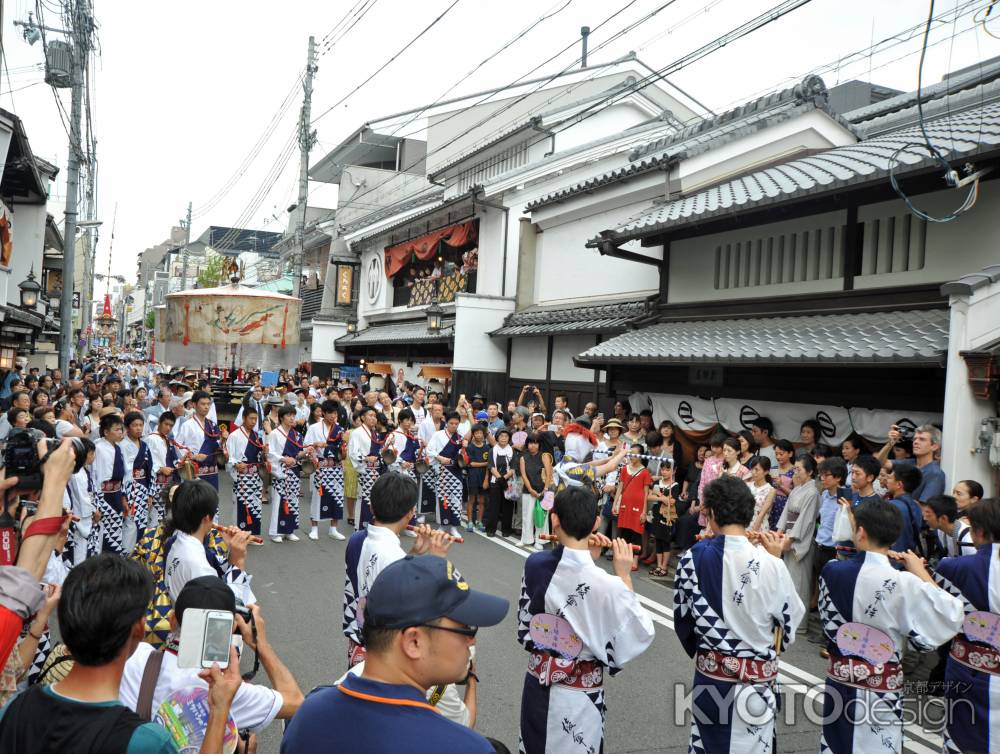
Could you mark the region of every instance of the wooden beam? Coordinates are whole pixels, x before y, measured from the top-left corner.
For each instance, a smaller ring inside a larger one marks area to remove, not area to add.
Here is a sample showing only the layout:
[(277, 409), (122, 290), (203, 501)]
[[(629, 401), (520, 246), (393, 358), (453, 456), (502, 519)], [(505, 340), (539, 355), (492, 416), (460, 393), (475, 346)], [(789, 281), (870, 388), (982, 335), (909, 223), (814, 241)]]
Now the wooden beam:
[(634, 262), (660, 267), (664, 264), (662, 260), (645, 256), (637, 253), (613, 247), (609, 244), (605, 244), (597, 247), (599, 252), (602, 256), (608, 256)]
[(552, 362), (554, 342), (553, 336), (549, 335), (547, 338), (547, 347), (546, 370), (545, 376), (546, 388), (546, 407), (548, 408), (552, 406), (552, 401), (550, 393), (551, 389), (551, 382)]
[(843, 236), (842, 251), (842, 257), (843, 267), (842, 271), (843, 283), (843, 290), (848, 291), (854, 290), (854, 279), (858, 269), (861, 257), (863, 238), (862, 239), (863, 227), (858, 225), (858, 207), (855, 203), (847, 206), (847, 214)]
[(663, 257), (662, 264), (659, 265), (659, 295), (658, 304), (663, 305), (668, 304), (669, 290), (670, 252), (670, 241), (668, 240), (664, 243), (663, 250)]

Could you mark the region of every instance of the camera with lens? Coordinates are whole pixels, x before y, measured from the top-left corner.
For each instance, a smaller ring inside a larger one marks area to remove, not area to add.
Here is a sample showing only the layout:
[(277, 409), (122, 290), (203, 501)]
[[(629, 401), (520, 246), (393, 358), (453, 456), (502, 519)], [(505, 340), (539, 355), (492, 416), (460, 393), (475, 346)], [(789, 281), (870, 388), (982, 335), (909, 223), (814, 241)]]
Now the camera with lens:
[(896, 429), (901, 439), (905, 441), (912, 441), (915, 434), (915, 427), (905, 424), (903, 425), (897, 425)]
[[(17, 476), (18, 480), (17, 490), (26, 491), (40, 490), (42, 485), (43, 465), (48, 456), (61, 444), (58, 440), (48, 438), (41, 431), (31, 428), (13, 428), (9, 433), (3, 456), (7, 477)], [(73, 437), (72, 442), (75, 455), (74, 473), (78, 472), (83, 466), (86, 460), (86, 450), (80, 438)], [(46, 449), (45, 455), (40, 456), (39, 442), (43, 442)]]

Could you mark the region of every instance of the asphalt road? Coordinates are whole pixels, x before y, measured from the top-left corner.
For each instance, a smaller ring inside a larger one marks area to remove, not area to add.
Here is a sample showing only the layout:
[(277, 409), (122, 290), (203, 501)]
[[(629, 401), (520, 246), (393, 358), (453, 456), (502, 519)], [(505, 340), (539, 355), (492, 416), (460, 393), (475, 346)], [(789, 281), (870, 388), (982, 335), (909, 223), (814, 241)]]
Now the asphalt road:
[[(340, 629), (345, 543), (329, 539), (323, 526), (318, 543), (307, 539), (308, 519), (297, 543), (267, 544), (250, 550), (247, 567), (253, 575), (253, 588), (262, 608), (270, 640), (305, 692), (335, 680), (346, 670), (345, 639)], [(655, 621), (657, 633), (652, 646), (617, 676), (606, 681), (608, 711), (605, 753), (610, 754), (644, 754), (687, 751), (688, 726), (683, 699), (693, 677), (693, 662), (682, 649), (672, 629), (672, 590), (667, 582), (652, 581), (641, 570), (635, 582), (637, 593)], [(511, 601), (511, 609), (502, 625), (481, 630), (476, 641), (480, 681), (477, 730), (516, 751), (521, 689), (527, 656), (515, 639), (516, 607), (524, 559), (530, 553), (510, 541), (473, 534), (451, 549), (451, 558), (473, 588), (504, 596)], [(781, 677), (783, 706), (796, 720), (778, 725), (778, 752), (817, 752), (820, 725), (803, 712), (806, 699), (822, 711), (821, 689), (826, 666), (813, 645), (803, 638), (783, 651)], [(940, 738), (917, 730), (908, 736), (904, 751), (925, 754), (940, 751)], [(260, 736), (259, 752), (278, 752), (282, 727), (276, 722)], [(223, 474), (222, 519), (228, 523), (234, 518), (227, 479)], [(404, 549), (414, 540), (403, 537)], [(267, 682), (262, 670), (257, 680)], [(336, 731), (330, 730), (331, 741), (336, 739)], [(265, 523), (271, 513), (265, 507)]]

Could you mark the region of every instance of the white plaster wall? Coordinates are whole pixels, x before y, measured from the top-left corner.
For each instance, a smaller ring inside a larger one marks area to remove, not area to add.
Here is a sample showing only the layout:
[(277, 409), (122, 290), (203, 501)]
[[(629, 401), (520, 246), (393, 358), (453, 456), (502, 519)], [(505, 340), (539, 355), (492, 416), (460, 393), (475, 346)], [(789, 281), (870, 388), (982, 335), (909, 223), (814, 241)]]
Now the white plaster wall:
[[(504, 231), (505, 213), (501, 209), (485, 208), (477, 214), (479, 221), (479, 256), (476, 293), (490, 296), (513, 295), (513, 291), (502, 292), (504, 244)], [(511, 257), (508, 249), (507, 262), (510, 265)]]
[(312, 331), (311, 360), (319, 363), (343, 364), (345, 361), (343, 353), (335, 349), (335, 341), (346, 334), (346, 323), (313, 320)]
[(573, 358), (597, 344), (596, 335), (560, 335), (553, 338), (553, 350), (551, 376), (552, 381), (593, 381), (595, 370), (578, 368), (573, 363)]
[(469, 294), (459, 294), (456, 303), (456, 323), (453, 365), (454, 369), (463, 371), (506, 372), (506, 339), (489, 337), (488, 333), (500, 327), (505, 317), (514, 310), (514, 300), (510, 298), (489, 297)]
[[(1000, 262), (1000, 230), (996, 220), (1000, 212), (1000, 194), (990, 182), (981, 187), (978, 203), (957, 221), (946, 223), (928, 223), (924, 269), (884, 274), (859, 276), (855, 280), (855, 287), (860, 289), (952, 281), (964, 274), (977, 271), (988, 265)], [(954, 209), (964, 200), (965, 195), (962, 190), (949, 190), (914, 197), (912, 201), (921, 209), (933, 215), (942, 216)], [(897, 200), (859, 208), (859, 222), (882, 215), (903, 213), (907, 211), (904, 202)]]
[(951, 301), (951, 314), (943, 426), (942, 464), (950, 484), (963, 479), (973, 479), (982, 483), (988, 495), (996, 495), (995, 474), (984, 453), (974, 453), (983, 418), (995, 415), (990, 402), (975, 398), (967, 381), (968, 369), (959, 352), (967, 350), (981, 350), (994, 345), (1000, 338), (1000, 283), (976, 290), (971, 296), (952, 296)]
[[(637, 299), (658, 290), (658, 274), (654, 266), (602, 256), (594, 249), (585, 248), (585, 243), (603, 229), (618, 223), (619, 215), (615, 212), (603, 212), (572, 222), (549, 228), (539, 235), (536, 250), (535, 293), (538, 304), (552, 304), (587, 296), (611, 298), (634, 294)], [(631, 244), (624, 247), (655, 259), (662, 259), (662, 247), (644, 248)]]
[(706, 151), (680, 163), (679, 174), (682, 190), (688, 192), (725, 180), (732, 176), (751, 171), (760, 165), (784, 158), (790, 158), (808, 149), (823, 149), (855, 143), (857, 138), (823, 111), (814, 110)]
[[(778, 296), (841, 290), (844, 282), (840, 276), (827, 280), (817, 280), (715, 290), (715, 250), (720, 244), (751, 241), (760, 238), (766, 238), (777, 234), (798, 232), (826, 226), (842, 226), (846, 220), (846, 213), (842, 211), (749, 228), (741, 231), (715, 234), (682, 240), (671, 244), (668, 302), (673, 303)], [(834, 269), (843, 269), (838, 253), (835, 257)]]
[(537, 380), (545, 378), (547, 355), (547, 337), (533, 337), (531, 338), (513, 338), (512, 343), (510, 378), (519, 379)]
[(12, 231), (11, 235), (13, 248), (10, 270), (10, 278), (12, 282), (8, 287), (8, 303), (20, 306), (20, 292), (17, 285), (26, 279), (32, 266), (37, 281), (41, 284), (41, 271), (46, 215), (46, 207), (42, 205), (15, 204), (12, 209)]

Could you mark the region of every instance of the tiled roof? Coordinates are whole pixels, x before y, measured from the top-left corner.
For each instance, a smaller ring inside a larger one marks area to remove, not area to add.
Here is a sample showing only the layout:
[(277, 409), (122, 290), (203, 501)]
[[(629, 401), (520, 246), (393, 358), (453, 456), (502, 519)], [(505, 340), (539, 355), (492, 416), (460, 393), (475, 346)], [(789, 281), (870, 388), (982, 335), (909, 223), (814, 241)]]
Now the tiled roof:
[(966, 274), (957, 280), (946, 283), (941, 287), (941, 295), (970, 295), (977, 290), (1000, 281), (1000, 263), (984, 267), (981, 272)]
[(762, 97), (714, 117), (700, 121), (673, 134), (635, 148), (629, 155), (630, 164), (597, 175), (542, 196), (527, 205), (526, 209), (530, 211), (603, 186), (625, 180), (632, 176), (650, 171), (678, 156), (688, 158), (707, 150), (817, 108), (824, 108), (827, 91), (820, 77), (811, 76), (795, 87)]
[(454, 320), (443, 322), (440, 332), (434, 335), (428, 333), (426, 318), (416, 320), (390, 323), (381, 325), (374, 325), (352, 335), (346, 335), (336, 339), (335, 343), (338, 348), (368, 345), (384, 345), (414, 343), (427, 343), (448, 342), (454, 340)]
[(939, 310), (886, 312), (659, 323), (619, 335), (580, 354), (575, 360), (581, 366), (613, 363), (754, 365), (769, 364), (813, 365), (906, 364), (940, 364), (948, 346), (949, 310)]
[(348, 223), (340, 225), (339, 229), (342, 235), (351, 233), (399, 214), (444, 197), (444, 188), (433, 186), (412, 196), (357, 218)]
[[(856, 144), (836, 148), (756, 171), (675, 200), (658, 203), (615, 228), (590, 241), (588, 246), (597, 246), (604, 240), (619, 243), (656, 234), (719, 216), (735, 214), (771, 204), (833, 192), (861, 184), (888, 180), (891, 158), (896, 154), (896, 174), (902, 175), (930, 166), (934, 162), (923, 145), (923, 139), (918, 125), (910, 125)], [(950, 113), (926, 122), (926, 130), (929, 138), (947, 159), (952, 161), (996, 150), (1000, 145), (1000, 100)]]
[[(996, 78), (1000, 75), (1000, 60), (995, 60), (980, 66), (972, 67), (963, 74), (948, 77), (937, 83), (923, 86), (920, 92), (920, 98), (924, 105), (933, 100)], [(917, 91), (914, 90), (844, 113), (843, 118), (852, 123), (861, 123), (870, 119), (915, 106), (917, 102)]]
[(639, 300), (605, 304), (553, 309), (539, 309), (522, 311), (511, 314), (506, 317), (502, 326), (489, 334), (498, 337), (523, 337), (572, 333), (605, 333), (625, 330), (626, 324), (646, 312), (646, 300)]

